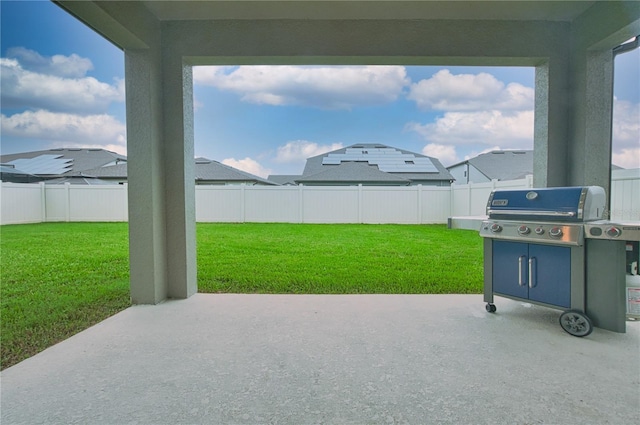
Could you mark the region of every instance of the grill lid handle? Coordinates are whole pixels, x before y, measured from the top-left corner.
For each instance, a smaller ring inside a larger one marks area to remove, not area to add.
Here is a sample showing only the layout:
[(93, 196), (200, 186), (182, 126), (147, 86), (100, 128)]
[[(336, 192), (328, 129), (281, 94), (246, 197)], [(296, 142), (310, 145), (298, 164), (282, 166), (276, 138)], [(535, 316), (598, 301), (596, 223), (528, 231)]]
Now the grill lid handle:
[(488, 209), (488, 215), (497, 214), (505, 214), (517, 216), (543, 216), (550, 217), (548, 216), (559, 217), (572, 217), (576, 216), (576, 212), (552, 211), (521, 210), (504, 210)]

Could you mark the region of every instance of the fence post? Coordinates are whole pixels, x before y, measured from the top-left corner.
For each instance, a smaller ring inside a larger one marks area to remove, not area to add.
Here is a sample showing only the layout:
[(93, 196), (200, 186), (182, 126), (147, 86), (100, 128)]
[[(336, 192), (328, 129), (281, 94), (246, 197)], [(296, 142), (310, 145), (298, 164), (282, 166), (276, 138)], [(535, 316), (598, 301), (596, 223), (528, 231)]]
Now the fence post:
[(46, 187), (44, 182), (39, 182), (40, 188), (40, 192), (41, 214), (41, 222), (46, 222), (47, 220), (46, 207)]
[(240, 222), (244, 223), (246, 219), (245, 218), (245, 208), (246, 200), (245, 187), (246, 187), (245, 183), (240, 184), (241, 197), (240, 195), (241, 201), (240, 199), (241, 205), (240, 204), (241, 209), (241, 213)]
[(362, 224), (362, 184), (358, 184), (357, 200), (358, 210), (358, 223)]
[(122, 184), (123, 198), (123, 208), (124, 212), (123, 219), (124, 222), (128, 222), (128, 184), (129, 183), (125, 182)]
[(303, 184), (299, 184), (298, 186), (299, 206), (299, 223), (304, 223), (304, 197), (303, 190), (304, 192)]
[(422, 224), (422, 184), (418, 184), (417, 187), (417, 197), (418, 195), (417, 204), (417, 211), (418, 215), (417, 220), (417, 224)]
[(468, 182), (467, 185), (467, 214), (465, 215), (469, 216), (471, 215), (472, 207), (472, 186), (471, 182)]
[(533, 186), (533, 175), (531, 174), (527, 174), (525, 178), (526, 178), (526, 182), (527, 188), (532, 188)]
[(70, 202), (71, 204), (70, 195), (70, 186), (71, 186), (69, 182), (65, 182), (67, 183), (64, 183), (65, 191), (66, 202), (65, 203), (65, 218), (66, 222), (70, 222), (70, 213), (71, 207)]

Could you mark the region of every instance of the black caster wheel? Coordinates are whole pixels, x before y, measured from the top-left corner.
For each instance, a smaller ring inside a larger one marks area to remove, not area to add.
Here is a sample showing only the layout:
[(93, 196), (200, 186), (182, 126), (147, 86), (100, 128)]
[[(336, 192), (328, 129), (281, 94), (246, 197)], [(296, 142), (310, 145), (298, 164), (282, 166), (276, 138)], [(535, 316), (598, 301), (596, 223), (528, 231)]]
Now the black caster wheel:
[(592, 322), (585, 314), (578, 310), (568, 310), (561, 315), (559, 321), (562, 328), (568, 333), (577, 337), (583, 337), (588, 335), (592, 332), (593, 328)]
[(497, 310), (495, 305), (490, 303), (487, 303), (485, 307), (487, 312), (492, 313), (496, 312), (496, 310)]

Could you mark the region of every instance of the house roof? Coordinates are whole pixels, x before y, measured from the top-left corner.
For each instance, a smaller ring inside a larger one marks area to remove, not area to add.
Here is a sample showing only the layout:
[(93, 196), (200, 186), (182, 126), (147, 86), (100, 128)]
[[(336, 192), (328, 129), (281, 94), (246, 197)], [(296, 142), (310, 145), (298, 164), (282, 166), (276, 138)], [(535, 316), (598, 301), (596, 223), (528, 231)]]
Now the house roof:
[(470, 164), (490, 180), (513, 180), (523, 178), (527, 175), (533, 174), (533, 150), (528, 150), (508, 151), (501, 150), (497, 151), (493, 151), (479, 155), (475, 157), (451, 166), (448, 169), (464, 164)]
[[(10, 171), (14, 173), (19, 169), (26, 173), (48, 177), (80, 177), (110, 179), (127, 179), (127, 157), (104, 149), (89, 149), (62, 148), (13, 154), (1, 155), (0, 162), (7, 168), (7, 175)], [(200, 157), (195, 159), (195, 173), (196, 181), (218, 181), (256, 183), (267, 185), (277, 185), (277, 183), (206, 158)]]
[(361, 162), (345, 162), (338, 165), (330, 165), (324, 166), (323, 171), (297, 179), (296, 182), (317, 182), (315, 183), (323, 182), (332, 183), (343, 182), (356, 183), (360, 182), (365, 183), (387, 183), (404, 184), (409, 185), (411, 181), (396, 175), (378, 170), (377, 166)]
[(195, 165), (195, 169), (196, 181), (226, 181), (247, 182), (251, 182), (269, 185), (277, 185), (277, 183), (223, 164), (217, 161), (211, 160), (204, 158), (198, 158)]
[(267, 179), (280, 185), (296, 185), (296, 181), (303, 176), (301, 175), (269, 175)]
[[(195, 180), (200, 182), (207, 181), (218, 181), (256, 183), (268, 185), (277, 185), (277, 183), (234, 168), (213, 160), (202, 158), (196, 158), (195, 169)], [(83, 175), (94, 177), (107, 178), (114, 178), (127, 179), (127, 163), (123, 164), (111, 165), (85, 171)]]
[[(351, 182), (362, 181), (408, 182), (423, 181), (453, 181), (453, 177), (438, 159), (381, 144), (355, 144), (350, 146), (307, 159), (302, 178), (296, 180), (301, 182), (312, 181), (309, 177), (327, 171), (331, 168), (348, 164), (363, 164), (369, 168), (369, 173), (359, 177), (352, 173), (359, 172), (366, 173), (367, 168), (348, 167), (341, 171), (335, 171), (337, 177), (346, 172), (350, 180), (342, 180)], [(379, 173), (375, 179), (371, 172), (371, 167)], [(382, 174), (388, 176), (383, 179)], [(368, 178), (373, 178), (373, 180), (364, 180)]]
[(104, 166), (108, 164), (126, 161), (126, 156), (102, 149), (69, 148), (54, 149), (28, 152), (13, 154), (9, 154), (0, 156), (0, 163), (14, 165), (18, 168), (35, 175), (46, 176), (63, 176), (80, 175), (87, 170), (93, 169)]
[(90, 177), (107, 178), (112, 178), (127, 179), (127, 163), (118, 163), (120, 164), (109, 165), (88, 170), (87, 170), (82, 174)]

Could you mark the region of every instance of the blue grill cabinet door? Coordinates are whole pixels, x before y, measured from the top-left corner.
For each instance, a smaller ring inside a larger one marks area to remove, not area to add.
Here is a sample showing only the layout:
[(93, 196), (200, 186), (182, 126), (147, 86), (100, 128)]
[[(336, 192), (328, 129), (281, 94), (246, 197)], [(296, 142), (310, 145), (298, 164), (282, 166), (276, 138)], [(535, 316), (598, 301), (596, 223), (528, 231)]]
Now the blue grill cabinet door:
[(532, 278), (529, 291), (529, 299), (533, 301), (569, 308), (571, 300), (570, 296), (571, 282), (571, 250), (569, 247), (529, 244), (529, 258), (531, 262), (531, 270), (530, 274)]
[(528, 275), (528, 243), (512, 242), (493, 240), (493, 291), (496, 293), (528, 299), (528, 283), (527, 279)]

